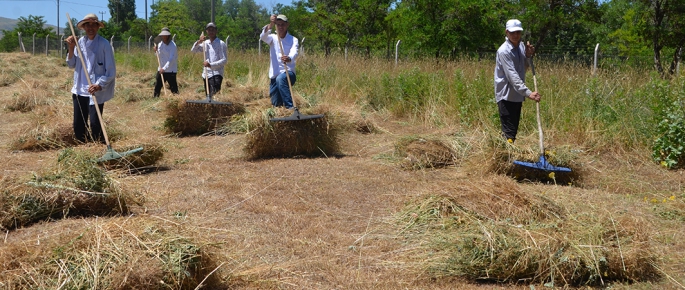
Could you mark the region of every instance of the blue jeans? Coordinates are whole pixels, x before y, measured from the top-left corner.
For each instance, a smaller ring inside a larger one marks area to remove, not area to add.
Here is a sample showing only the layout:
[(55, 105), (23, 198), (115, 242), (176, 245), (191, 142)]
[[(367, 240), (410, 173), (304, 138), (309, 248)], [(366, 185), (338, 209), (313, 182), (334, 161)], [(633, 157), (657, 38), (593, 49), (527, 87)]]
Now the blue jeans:
[[(277, 107), (280, 106), (284, 106), (289, 109), (293, 107), (292, 97), (290, 91), (287, 78), (285, 73), (281, 73), (275, 78), (270, 80), (270, 96), (272, 105)], [(289, 77), (291, 82), (291, 86), (295, 84), (296, 80), (296, 76), (294, 72), (288, 70)]]

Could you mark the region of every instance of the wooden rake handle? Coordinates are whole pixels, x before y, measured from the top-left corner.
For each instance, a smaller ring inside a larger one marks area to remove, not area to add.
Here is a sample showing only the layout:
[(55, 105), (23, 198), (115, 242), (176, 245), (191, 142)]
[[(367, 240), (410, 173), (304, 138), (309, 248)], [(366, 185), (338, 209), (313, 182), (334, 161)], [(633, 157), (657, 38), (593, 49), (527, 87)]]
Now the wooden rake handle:
[[(286, 62), (283, 62), (284, 67), (291, 97), (294, 109), (295, 108), (297, 108), (295, 101), (295, 98), (293, 93), (292, 86), (289, 76), (287, 64)], [(279, 35), (277, 33), (276, 36), (277, 36), (279, 45), (282, 55), (284, 54), (284, 51), (281, 39)]]
[[(159, 46), (158, 46), (155, 44), (157, 51), (155, 52), (159, 68), (161, 69), (161, 63), (159, 57)], [(166, 97), (167, 95), (168, 97), (167, 91), (164, 84), (165, 82), (164, 77), (162, 73), (160, 73), (160, 75), (162, 82), (162, 86)]]
[[(73, 27), (69, 13), (66, 14), (71, 32), (75, 40), (78, 51), (78, 55), (82, 65), (84, 71), (86, 75), (87, 83), (88, 81), (89, 86), (92, 85), (85, 61), (83, 57), (81, 49)], [(105, 141), (107, 147), (110, 148), (110, 143), (108, 137), (99, 107), (95, 94), (93, 93), (91, 96), (95, 105), (96, 112), (98, 117)]]

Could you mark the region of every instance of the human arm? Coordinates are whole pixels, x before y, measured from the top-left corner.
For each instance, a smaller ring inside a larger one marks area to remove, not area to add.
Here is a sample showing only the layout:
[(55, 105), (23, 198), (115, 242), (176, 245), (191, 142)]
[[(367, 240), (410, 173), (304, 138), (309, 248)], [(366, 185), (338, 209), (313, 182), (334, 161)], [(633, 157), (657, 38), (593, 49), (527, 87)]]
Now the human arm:
[(74, 58), (75, 54), (76, 41), (79, 41), (73, 36), (69, 36), (65, 41), (68, 45), (68, 52), (66, 60), (69, 68), (73, 69), (74, 68), (75, 68), (77, 62), (75, 56)]
[(270, 23), (264, 26), (260, 34), (260, 40), (261, 40), (270, 45), (272, 44), (272, 39), (270, 36), (272, 28), (274, 25), (276, 19), (276, 15), (271, 15), (270, 19)]

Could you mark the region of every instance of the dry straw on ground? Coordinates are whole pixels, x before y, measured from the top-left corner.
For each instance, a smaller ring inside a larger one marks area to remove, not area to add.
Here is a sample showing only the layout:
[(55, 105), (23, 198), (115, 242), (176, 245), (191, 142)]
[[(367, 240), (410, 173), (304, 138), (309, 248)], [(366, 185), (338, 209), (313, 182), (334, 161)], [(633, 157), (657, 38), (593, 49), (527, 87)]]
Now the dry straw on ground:
[(588, 208), (569, 206), (562, 200), (554, 200), (539, 194), (528, 193), (511, 179), (497, 178), (492, 181), (481, 181), (445, 189), (444, 193), (423, 195), (406, 207), (400, 218), (403, 228), (402, 232), (408, 239), (426, 248), (425, 268), (433, 277), (457, 276), (480, 282), (484, 281), (562, 286), (604, 285), (617, 281), (656, 281), (661, 275), (656, 267), (657, 257), (650, 241), (651, 230), (643, 216), (623, 212), (613, 215), (609, 212), (594, 212)]
[(456, 157), (453, 149), (444, 142), (440, 140), (432, 138), (412, 137), (408, 137), (399, 140), (395, 146), (396, 153), (403, 158), (401, 165), (403, 168), (412, 169), (435, 168), (440, 168), (448, 166), (452, 166), (456, 164)]
[[(272, 118), (289, 117), (294, 111), (281, 108), (268, 109), (252, 112), (248, 121), (248, 132), (244, 151), (248, 159), (292, 157), (309, 157), (332, 156), (340, 154), (338, 139), (339, 130), (334, 122), (325, 116), (321, 118), (290, 121), (271, 121)], [(311, 110), (303, 110), (300, 114), (307, 115), (327, 114), (326, 112)]]
[(38, 234), (39, 243), (26, 243), (20, 239), (12, 239), (4, 245), (4, 250), (0, 252), (0, 284), (6, 289), (199, 289), (227, 289), (213, 271), (223, 265), (216, 265), (210, 255), (211, 247), (200, 244), (188, 236), (198, 236), (185, 231), (176, 223), (148, 217), (124, 218), (117, 218), (64, 221), (57, 225), (49, 227), (51, 234), (47, 236), (28, 230), (17, 234), (29, 239), (35, 239)]
[(232, 105), (187, 103), (185, 100), (189, 95), (182, 95), (171, 98), (167, 100), (166, 108), (167, 116), (164, 125), (165, 129), (170, 133), (177, 133), (183, 136), (196, 135), (200, 135), (212, 132), (230, 120), (231, 116), (244, 113), (245, 109), (241, 104), (233, 103)]

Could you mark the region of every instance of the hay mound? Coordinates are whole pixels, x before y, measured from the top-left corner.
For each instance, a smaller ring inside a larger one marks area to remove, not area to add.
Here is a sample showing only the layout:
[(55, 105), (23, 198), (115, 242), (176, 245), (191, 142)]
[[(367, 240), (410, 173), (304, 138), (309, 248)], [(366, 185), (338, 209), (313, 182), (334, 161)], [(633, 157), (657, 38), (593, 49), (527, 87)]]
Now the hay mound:
[[(304, 120), (271, 122), (272, 118), (286, 117), (292, 115), (292, 111), (281, 108), (270, 108), (265, 110), (254, 113), (248, 121), (249, 131), (244, 151), (248, 159), (292, 157), (302, 156), (309, 157), (332, 156), (340, 153), (338, 141), (338, 129), (334, 122), (330, 122), (327, 117)], [(301, 111), (302, 115), (326, 114), (322, 112), (306, 111)]]
[(612, 281), (655, 281), (661, 276), (655, 266), (657, 258), (650, 244), (650, 231), (648, 223), (628, 212), (623, 212), (613, 216), (608, 213), (597, 212), (587, 208), (582, 201), (570, 208), (542, 196), (521, 191), (517, 183), (509, 179), (495, 179), (491, 181), (476, 182), (457, 188), (446, 189), (444, 194), (423, 196), (407, 207), (399, 219), (409, 239), (419, 239), (418, 243), (427, 247), (424, 252), (431, 256), (422, 258), (429, 273), (435, 277), (460, 277), (476, 282), (488, 282), (542, 284), (557, 286), (572, 286), (603, 285)]
[(211, 132), (225, 123), (235, 114), (242, 114), (245, 110), (244, 106), (234, 103), (231, 105), (216, 105), (188, 103), (179, 99), (169, 99), (166, 107), (167, 117), (164, 122), (164, 128), (170, 133), (177, 133), (183, 136), (200, 135)]
[(29, 225), (39, 221), (54, 219), (60, 219), (75, 216), (109, 216), (129, 213), (127, 203), (140, 203), (140, 199), (134, 194), (123, 191), (107, 176), (105, 170), (97, 165), (95, 157), (82, 152), (77, 152), (72, 149), (65, 149), (61, 153), (55, 166), (35, 175), (29, 180), (24, 181), (6, 179), (2, 180), (2, 192), (0, 206), (0, 227), (6, 229), (12, 229)]
[(7, 289), (196, 289), (202, 285), (204, 289), (227, 289), (228, 285), (222, 285), (218, 273), (211, 272), (218, 268), (207, 249), (187, 236), (198, 236), (183, 231), (183, 229), (168, 223), (144, 217), (123, 218), (117, 218), (65, 221), (44, 230), (52, 234), (46, 236), (39, 234), (41, 243), (27, 243), (21, 239), (34, 239), (36, 233), (17, 233), (18, 237), (12, 238), (4, 244), (0, 252), (0, 284)]
[(142, 147), (144, 150), (119, 158), (106, 161), (100, 163), (106, 170), (125, 169), (133, 173), (139, 172), (141, 168), (146, 168), (155, 165), (163, 156), (166, 151), (161, 145), (148, 143), (150, 144), (143, 144), (140, 146), (128, 146), (116, 149), (117, 152), (122, 153)]
[(455, 165), (456, 158), (453, 150), (443, 142), (439, 140), (412, 137), (402, 139), (395, 145), (395, 149), (398, 155), (404, 158), (401, 167), (409, 169), (438, 168)]
[(18, 138), (13, 141), (10, 145), (10, 150), (43, 151), (57, 149), (76, 145), (79, 143), (75, 138), (72, 125), (62, 124), (55, 127), (48, 127), (53, 125), (40, 125), (23, 133), (20, 133)]

